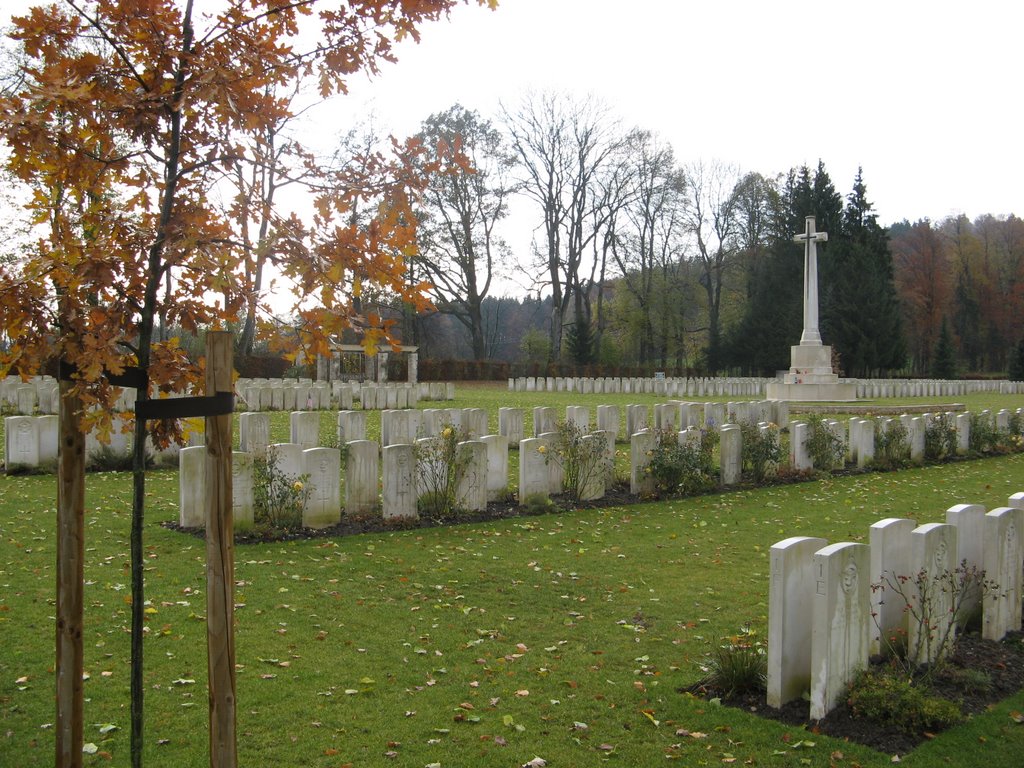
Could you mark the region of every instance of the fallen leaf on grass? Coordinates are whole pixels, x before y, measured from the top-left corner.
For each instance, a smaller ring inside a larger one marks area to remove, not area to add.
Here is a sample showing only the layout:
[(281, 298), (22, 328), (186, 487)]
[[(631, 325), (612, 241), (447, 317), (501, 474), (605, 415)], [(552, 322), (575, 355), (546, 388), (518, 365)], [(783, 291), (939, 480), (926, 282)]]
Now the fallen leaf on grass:
[(656, 727), (660, 725), (660, 720), (655, 719), (651, 711), (647, 710), (641, 710), (641, 712), (652, 724), (656, 726)]
[(1019, 724), (1024, 724), (1024, 713), (1014, 710), (1009, 713), (1009, 717), (1015, 722)]

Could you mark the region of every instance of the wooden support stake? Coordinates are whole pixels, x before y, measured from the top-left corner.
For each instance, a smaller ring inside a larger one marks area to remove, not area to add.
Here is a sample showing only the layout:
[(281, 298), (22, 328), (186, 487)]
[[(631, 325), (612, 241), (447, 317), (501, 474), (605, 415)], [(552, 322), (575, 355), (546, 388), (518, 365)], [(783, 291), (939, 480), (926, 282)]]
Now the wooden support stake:
[(84, 497), (85, 438), (81, 428), (81, 400), (72, 393), (73, 382), (61, 381), (59, 385), (59, 421), (56, 580), (56, 754), (55, 765), (59, 768), (81, 768), (83, 759), (83, 625)]
[[(207, 566), (207, 628), (208, 650), (210, 768), (235, 768), (237, 764), (236, 739), (236, 685), (233, 622), (234, 586), (233, 559), (232, 448), (232, 416), (228, 415), (206, 417), (206, 447), (207, 509), (206, 522)], [(231, 391), (233, 366), (232, 333), (223, 331), (208, 332), (206, 339), (206, 395)]]

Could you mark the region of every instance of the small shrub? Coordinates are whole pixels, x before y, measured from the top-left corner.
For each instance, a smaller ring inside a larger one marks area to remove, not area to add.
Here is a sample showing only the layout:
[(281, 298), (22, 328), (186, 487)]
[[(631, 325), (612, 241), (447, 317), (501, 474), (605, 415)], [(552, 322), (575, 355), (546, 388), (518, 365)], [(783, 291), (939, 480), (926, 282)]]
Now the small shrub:
[(742, 461), (743, 469), (751, 474), (755, 482), (761, 483), (767, 478), (776, 474), (781, 457), (781, 446), (778, 428), (774, 425), (769, 425), (768, 429), (762, 430), (759, 426), (745, 423), (741, 425), (742, 441)]
[(927, 426), (925, 432), (925, 458), (929, 461), (939, 461), (956, 455), (957, 449), (957, 434), (954, 419), (955, 418), (943, 413), (936, 416)]
[(531, 515), (540, 514), (544, 514), (556, 511), (557, 508), (552, 499), (545, 494), (541, 493), (534, 493), (521, 500), (520, 505), (524, 512)]
[(928, 695), (926, 689), (889, 669), (881, 671), (871, 671), (860, 674), (851, 687), (848, 703), (855, 716), (885, 723), (890, 723), (908, 732), (935, 731), (943, 730), (961, 721), (963, 716), (958, 706), (948, 700)]
[(303, 511), (308, 497), (308, 475), (294, 476), (283, 471), (274, 448), (269, 448), (266, 457), (253, 457), (253, 478), (254, 520), (257, 527), (268, 528), (274, 531), (285, 531), (301, 528)]
[(712, 490), (717, 487), (717, 476), (712, 462), (713, 448), (719, 435), (716, 430), (706, 429), (701, 432), (700, 444), (680, 444), (677, 433), (671, 430), (658, 431), (656, 444), (651, 456), (647, 469), (654, 479), (655, 486), (659, 492), (669, 493), (692, 494)]
[(815, 469), (828, 472), (835, 466), (841, 464), (845, 461), (846, 449), (843, 440), (833, 433), (822, 416), (808, 414), (804, 420), (808, 427), (807, 450)]
[(563, 475), (563, 490), (572, 501), (579, 501), (586, 487), (599, 476), (605, 476), (607, 472), (605, 451), (606, 445), (603, 439), (584, 440), (585, 434), (575, 422), (561, 420), (556, 426), (556, 436), (545, 456), (545, 462), (554, 462), (561, 467)]
[(463, 429), (448, 424), (443, 426), (439, 434), (425, 440), (417, 441), (414, 450), (420, 495), (417, 500), (417, 507), (420, 514), (436, 520), (452, 519), (457, 515), (456, 494), (459, 482), (464, 474), (467, 462), (459, 455), (458, 444), (468, 439), (468, 433)]
[[(986, 578), (985, 572), (964, 561), (954, 569), (931, 573), (923, 569), (912, 576), (906, 575), (884, 576), (880, 582), (871, 585), (872, 591), (891, 592), (891, 597), (882, 596), (885, 600), (896, 601), (903, 606), (915, 640), (911, 643), (908, 637), (900, 633), (895, 637), (881, 636), (893, 663), (905, 677), (926, 680), (944, 670), (956, 640), (957, 630), (978, 619), (970, 607), (976, 605), (980, 608), (987, 596), (998, 590), (998, 585)], [(951, 621), (943, 620), (948, 616), (953, 616)]]
[(991, 454), (1007, 450), (1007, 435), (999, 431), (995, 426), (994, 420), (991, 415), (971, 412), (970, 417), (970, 423), (968, 445), (970, 452), (977, 454)]
[(907, 429), (902, 422), (895, 419), (890, 419), (887, 427), (880, 422), (876, 421), (874, 427), (875, 453), (872, 464), (875, 468), (885, 470), (895, 470), (909, 465), (911, 452)]
[(978, 695), (983, 695), (991, 693), (995, 687), (992, 677), (988, 672), (978, 669), (971, 669), (951, 666), (942, 672), (942, 678), (950, 682), (966, 693)]
[(1016, 411), (1010, 413), (1008, 430), (1011, 437), (1019, 437), (1024, 435), (1024, 417)]

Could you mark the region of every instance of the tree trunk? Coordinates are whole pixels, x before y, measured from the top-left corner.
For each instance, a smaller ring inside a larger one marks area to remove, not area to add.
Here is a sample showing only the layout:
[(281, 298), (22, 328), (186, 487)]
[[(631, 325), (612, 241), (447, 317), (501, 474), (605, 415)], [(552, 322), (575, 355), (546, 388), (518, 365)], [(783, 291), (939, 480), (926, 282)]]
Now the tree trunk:
[(83, 630), (84, 490), (85, 440), (81, 427), (82, 400), (72, 393), (73, 382), (61, 380), (59, 386), (59, 415), (60, 435), (58, 465), (56, 625), (56, 767), (61, 768), (78, 768), (82, 765), (83, 727)]
[[(130, 693), (131, 701), (130, 724), (130, 755), (132, 768), (139, 768), (142, 764), (144, 692), (143, 682), (144, 596), (144, 574), (143, 535), (145, 492), (145, 459), (146, 421), (139, 416), (138, 405), (148, 400), (148, 391), (140, 388), (137, 392), (133, 452), (133, 498), (130, 536), (131, 604), (131, 650)], [(148, 347), (150, 340), (147, 335), (145, 342)]]
[[(237, 765), (236, 742), (236, 690), (233, 621), (234, 589), (233, 562), (232, 443), (232, 416), (227, 414), (206, 417), (206, 443), (207, 511), (206, 518), (208, 671), (209, 691), (209, 740), (211, 768), (233, 768)], [(206, 346), (206, 396), (232, 391), (232, 333), (223, 331), (207, 333)]]

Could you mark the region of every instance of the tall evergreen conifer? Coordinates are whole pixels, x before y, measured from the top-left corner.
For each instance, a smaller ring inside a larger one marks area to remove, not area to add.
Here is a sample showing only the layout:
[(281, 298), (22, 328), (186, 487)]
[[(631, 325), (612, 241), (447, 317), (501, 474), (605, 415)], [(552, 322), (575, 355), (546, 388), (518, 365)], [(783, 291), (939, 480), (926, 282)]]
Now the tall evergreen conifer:
[(859, 169), (836, 231), (830, 232), (827, 264), (823, 270), (823, 324), (827, 339), (841, 355), (848, 375), (869, 376), (904, 367), (906, 352), (902, 334), (900, 308), (894, 280), (892, 260), (885, 231), (878, 224), (868, 199), (862, 173)]
[(946, 380), (956, 378), (956, 353), (952, 338), (947, 321), (943, 318), (939, 336), (936, 345), (933, 357), (931, 374), (933, 378)]
[(1009, 365), (1008, 378), (1012, 381), (1024, 381), (1024, 338), (1022, 338), (1012, 354)]

